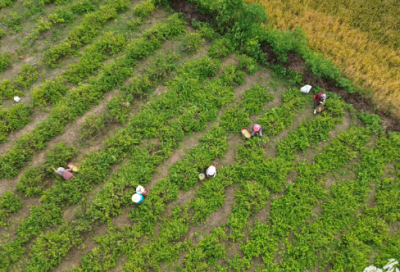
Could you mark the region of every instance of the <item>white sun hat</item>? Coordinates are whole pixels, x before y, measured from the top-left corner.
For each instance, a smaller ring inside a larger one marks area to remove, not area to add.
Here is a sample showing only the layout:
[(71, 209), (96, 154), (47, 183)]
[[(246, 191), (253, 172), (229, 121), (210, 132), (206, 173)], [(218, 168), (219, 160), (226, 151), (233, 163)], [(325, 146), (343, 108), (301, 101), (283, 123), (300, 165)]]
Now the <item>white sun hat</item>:
[(140, 185), (136, 188), (136, 192), (139, 193), (143, 193), (145, 190), (146, 189), (142, 186)]
[(210, 176), (215, 174), (216, 172), (216, 168), (214, 166), (210, 166), (207, 170), (207, 174), (210, 175)]
[(132, 196), (132, 200), (134, 203), (138, 203), (142, 200), (142, 196), (140, 194), (136, 193)]
[(16, 96), (14, 97), (14, 101), (18, 103), (21, 99), (20, 97)]

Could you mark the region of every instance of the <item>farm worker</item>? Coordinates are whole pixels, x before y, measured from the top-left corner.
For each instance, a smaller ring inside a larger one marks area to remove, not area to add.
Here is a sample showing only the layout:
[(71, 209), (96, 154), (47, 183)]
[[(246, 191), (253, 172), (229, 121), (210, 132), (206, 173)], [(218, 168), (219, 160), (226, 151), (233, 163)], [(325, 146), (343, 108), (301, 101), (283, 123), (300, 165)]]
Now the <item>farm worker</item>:
[(69, 180), (74, 178), (74, 175), (72, 173), (72, 169), (69, 167), (67, 167), (67, 169), (62, 168), (64, 167), (59, 167), (56, 171), (53, 167), (52, 169), (54, 170), (56, 174), (62, 177), (66, 180)]
[(144, 196), (147, 196), (148, 192), (148, 190), (142, 186), (140, 184), (136, 189), (136, 193), (141, 194)]
[(313, 99), (314, 99), (314, 114), (318, 113), (317, 112), (316, 109), (319, 104), (324, 104), (327, 97), (325, 93), (324, 93), (321, 92), (316, 95), (315, 95)]
[(256, 136), (254, 135), (257, 134), (261, 137), (262, 137), (262, 130), (261, 125), (257, 124), (255, 124), (252, 128), (251, 138), (252, 137)]
[(132, 197), (132, 201), (137, 204), (140, 204), (143, 200), (143, 195), (139, 193), (135, 193)]
[(214, 176), (215, 179), (216, 173), (216, 167), (213, 165), (211, 165), (206, 171), (207, 177), (212, 176)]

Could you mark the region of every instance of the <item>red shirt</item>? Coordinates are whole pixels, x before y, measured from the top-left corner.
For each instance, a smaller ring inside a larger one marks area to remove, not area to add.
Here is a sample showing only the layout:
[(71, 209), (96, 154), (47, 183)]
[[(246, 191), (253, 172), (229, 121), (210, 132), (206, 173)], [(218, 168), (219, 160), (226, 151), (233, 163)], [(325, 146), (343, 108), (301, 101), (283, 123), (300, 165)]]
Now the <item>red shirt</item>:
[(61, 175), (57, 173), (58, 175), (62, 177), (66, 180), (72, 179), (74, 177), (72, 173), (71, 174), (72, 170), (73, 169), (66, 169), (64, 173), (64, 174)]
[(324, 94), (321, 92), (319, 93), (318, 94), (314, 96), (314, 100), (318, 101), (316, 102), (321, 102), (321, 96)]

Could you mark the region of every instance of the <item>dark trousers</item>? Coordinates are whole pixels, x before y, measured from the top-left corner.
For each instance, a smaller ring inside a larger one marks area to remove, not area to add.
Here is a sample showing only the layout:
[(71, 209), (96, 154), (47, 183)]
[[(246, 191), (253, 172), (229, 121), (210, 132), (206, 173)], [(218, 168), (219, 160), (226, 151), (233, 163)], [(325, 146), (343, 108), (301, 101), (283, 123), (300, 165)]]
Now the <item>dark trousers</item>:
[(314, 100), (314, 109), (316, 109), (316, 108), (320, 103), (316, 100)]

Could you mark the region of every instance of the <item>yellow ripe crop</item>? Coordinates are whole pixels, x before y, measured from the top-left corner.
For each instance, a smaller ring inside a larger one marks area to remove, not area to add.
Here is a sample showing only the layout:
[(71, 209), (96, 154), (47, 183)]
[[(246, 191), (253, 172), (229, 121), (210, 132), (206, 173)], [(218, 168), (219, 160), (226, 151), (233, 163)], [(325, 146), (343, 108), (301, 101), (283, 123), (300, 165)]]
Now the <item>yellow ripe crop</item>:
[[(392, 112), (400, 119), (400, 50), (395, 50), (388, 46), (370, 39), (372, 33), (367, 33), (353, 27), (345, 19), (332, 16), (326, 14), (308, 7), (315, 5), (318, 0), (284, 0), (280, 1), (274, 0), (262, 0), (260, 2), (264, 5), (269, 16), (269, 24), (274, 27), (280, 29), (293, 29), (299, 25), (304, 30), (308, 38), (310, 48), (317, 52), (322, 53), (325, 57), (330, 59), (344, 72), (346, 76), (352, 79), (358, 84), (366, 89), (373, 89), (373, 99), (379, 102), (389, 108), (391, 104)], [(341, 7), (336, 7), (336, 14), (340, 15)]]

